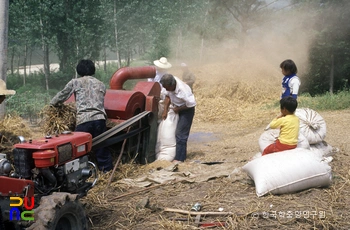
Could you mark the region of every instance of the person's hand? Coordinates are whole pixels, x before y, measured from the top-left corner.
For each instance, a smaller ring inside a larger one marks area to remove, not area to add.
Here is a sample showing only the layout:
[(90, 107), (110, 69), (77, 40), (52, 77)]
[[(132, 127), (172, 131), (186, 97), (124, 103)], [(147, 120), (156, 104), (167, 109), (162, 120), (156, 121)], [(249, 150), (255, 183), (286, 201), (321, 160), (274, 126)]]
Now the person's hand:
[(175, 106), (173, 109), (173, 110), (176, 114), (179, 113), (179, 109), (180, 110), (178, 106)]
[(167, 118), (168, 110), (166, 109), (164, 109), (162, 115), (162, 119), (165, 120)]

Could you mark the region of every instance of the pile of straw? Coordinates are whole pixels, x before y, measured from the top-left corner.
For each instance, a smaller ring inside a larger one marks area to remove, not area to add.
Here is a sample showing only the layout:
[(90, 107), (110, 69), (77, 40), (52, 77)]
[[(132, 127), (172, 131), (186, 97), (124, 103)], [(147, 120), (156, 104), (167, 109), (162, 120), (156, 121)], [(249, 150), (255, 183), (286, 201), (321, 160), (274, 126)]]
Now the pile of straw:
[(29, 127), (28, 126), (21, 117), (17, 116), (7, 115), (4, 119), (0, 121), (0, 152), (2, 153), (6, 153), (7, 155), (7, 159), (11, 159), (10, 156), (12, 152), (14, 144), (19, 143), (19, 136), (24, 136), (22, 137), (27, 138), (31, 137), (32, 133)]
[(41, 127), (44, 133), (48, 134), (59, 134), (63, 132), (64, 131), (73, 131), (75, 130), (76, 122), (76, 108), (75, 103), (69, 103), (65, 104), (61, 104), (55, 107), (50, 105), (45, 106), (40, 113), (41, 114), (43, 118), (41, 122)]

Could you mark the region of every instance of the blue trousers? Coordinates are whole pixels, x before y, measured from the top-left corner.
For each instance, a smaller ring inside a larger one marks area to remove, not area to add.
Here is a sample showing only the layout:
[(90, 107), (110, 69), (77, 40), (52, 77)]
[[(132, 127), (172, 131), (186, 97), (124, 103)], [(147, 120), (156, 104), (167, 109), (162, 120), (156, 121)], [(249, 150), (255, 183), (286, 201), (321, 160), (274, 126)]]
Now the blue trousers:
[[(75, 131), (86, 132), (91, 133), (92, 137), (93, 138), (101, 134), (106, 131), (106, 121), (102, 119), (100, 120), (91, 121), (80, 124), (76, 127)], [(101, 148), (94, 151), (96, 156), (97, 161), (99, 170), (104, 171), (109, 171), (113, 169), (113, 163), (112, 156), (110, 152), (107, 148)]]
[(179, 112), (179, 118), (177, 126), (175, 135), (176, 137), (176, 154), (174, 160), (182, 161), (186, 161), (187, 149), (187, 143), (190, 132), (191, 127), (193, 120), (193, 119), (195, 112), (195, 107)]

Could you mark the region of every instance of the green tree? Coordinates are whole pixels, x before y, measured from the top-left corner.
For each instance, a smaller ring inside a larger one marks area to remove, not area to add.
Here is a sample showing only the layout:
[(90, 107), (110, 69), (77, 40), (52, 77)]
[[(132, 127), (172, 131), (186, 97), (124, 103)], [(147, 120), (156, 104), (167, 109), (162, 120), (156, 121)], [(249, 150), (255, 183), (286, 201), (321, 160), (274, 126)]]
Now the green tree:
[(69, 74), (73, 74), (77, 61), (82, 58), (89, 58), (93, 60), (98, 60), (102, 42), (104, 35), (101, 29), (104, 22), (100, 17), (101, 0), (75, 0), (67, 1), (63, 0), (53, 1), (51, 8), (52, 9), (51, 24), (55, 25), (53, 32), (57, 40), (56, 49), (60, 64), (60, 70)]
[[(10, 58), (13, 68), (15, 59), (22, 60), (18, 65), (22, 65), (25, 52), (25, 47), (29, 47), (28, 52), (30, 61), (31, 51), (40, 49), (42, 56), (38, 62), (44, 63), (44, 70), (46, 90), (52, 88), (62, 87), (59, 82), (66, 82), (75, 75), (75, 66), (77, 61), (82, 58), (89, 58), (95, 61), (100, 60), (101, 53), (105, 62), (105, 71), (108, 50), (112, 51), (119, 61), (118, 69), (122, 64), (122, 60), (126, 60), (125, 65), (129, 65), (134, 56), (139, 56), (151, 61), (162, 56), (170, 56), (172, 48), (170, 44), (173, 38), (177, 37), (179, 41), (176, 45), (176, 57), (185, 49), (182, 41), (191, 38), (186, 36), (191, 30), (197, 32), (196, 23), (202, 24), (203, 12), (208, 12), (208, 1), (195, 0), (181, 0), (177, 1), (165, 0), (155, 0), (151, 1), (141, 0), (58, 0), (54, 1), (36, 0), (12, 0), (10, 4), (11, 10), (10, 26), (11, 42), (11, 53)], [(52, 75), (49, 69), (51, 56), (57, 56), (61, 73)], [(207, 29), (203, 25), (201, 30)]]
[(335, 1), (324, 1), (315, 1), (318, 7), (320, 18), (316, 30), (317, 36), (310, 51), (310, 67), (305, 80), (305, 85), (306, 91), (312, 95), (321, 94), (328, 92), (332, 93), (349, 88), (350, 78), (350, 27), (348, 26), (350, 18), (350, 14), (349, 10), (350, 5), (348, 1), (343, 0)]
[(24, 0), (20, 0), (16, 1), (10, 1), (9, 10), (9, 18), (10, 16), (9, 25), (9, 47), (11, 58), (11, 63), (10, 61), (11, 69), (11, 73), (13, 73), (13, 62), (16, 55), (18, 58), (18, 66), (22, 66), (24, 71), (23, 78), (23, 85), (27, 84), (26, 83), (27, 73), (27, 66), (28, 58), (32, 50), (33, 44), (32, 35), (33, 27), (31, 10), (30, 3)]

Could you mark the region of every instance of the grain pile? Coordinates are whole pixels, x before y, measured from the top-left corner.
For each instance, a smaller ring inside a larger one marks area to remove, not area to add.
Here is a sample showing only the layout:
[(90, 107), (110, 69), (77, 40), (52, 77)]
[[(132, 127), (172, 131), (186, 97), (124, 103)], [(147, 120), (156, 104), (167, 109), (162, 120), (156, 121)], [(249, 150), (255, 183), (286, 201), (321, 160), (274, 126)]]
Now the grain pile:
[(196, 82), (194, 86), (194, 93), (197, 103), (196, 110), (195, 121), (200, 122), (217, 122), (222, 123), (236, 121), (245, 121), (251, 124), (252, 119), (257, 120), (261, 119), (266, 116), (272, 118), (270, 111), (264, 111), (265, 106), (271, 106), (271, 102), (278, 102), (280, 95), (280, 88), (281, 74), (277, 68), (266, 63), (262, 63), (259, 65), (248, 60), (240, 60), (238, 59), (229, 64), (214, 63), (198, 67), (194, 67), (191, 69), (196, 76)]

